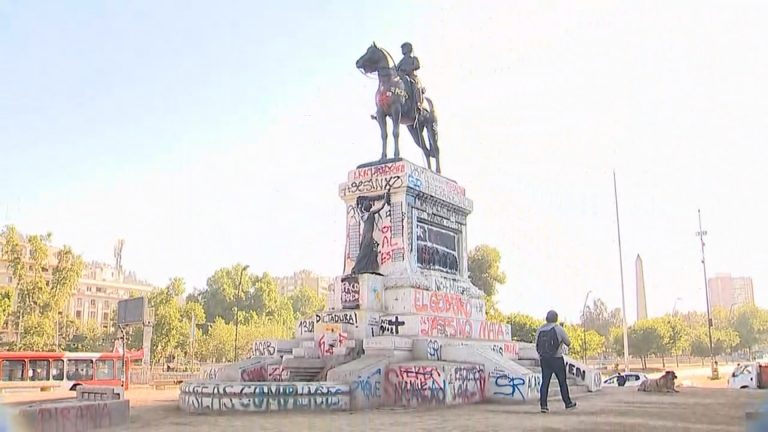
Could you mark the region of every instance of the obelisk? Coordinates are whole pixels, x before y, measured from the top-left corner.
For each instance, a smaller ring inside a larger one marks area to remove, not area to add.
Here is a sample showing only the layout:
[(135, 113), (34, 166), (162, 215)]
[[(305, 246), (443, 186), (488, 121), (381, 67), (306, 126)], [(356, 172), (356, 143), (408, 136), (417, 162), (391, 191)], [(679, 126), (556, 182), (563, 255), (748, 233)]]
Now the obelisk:
[(647, 319), (647, 310), (645, 289), (642, 259), (638, 253), (635, 264), (636, 268), (636, 289), (637, 311), (637, 321)]

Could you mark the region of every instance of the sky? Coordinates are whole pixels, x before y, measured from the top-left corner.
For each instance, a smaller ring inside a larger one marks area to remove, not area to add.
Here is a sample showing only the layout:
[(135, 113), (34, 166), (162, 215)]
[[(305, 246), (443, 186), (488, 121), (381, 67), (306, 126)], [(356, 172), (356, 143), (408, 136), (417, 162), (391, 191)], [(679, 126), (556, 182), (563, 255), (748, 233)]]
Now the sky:
[[(649, 316), (678, 310), (706, 310), (696, 210), (701, 209), (706, 238), (706, 259), (709, 276), (722, 272), (753, 277), (757, 305), (768, 307), (768, 249), (763, 227), (768, 217), (768, 204), (759, 185), (767, 185), (768, 77), (768, 5), (764, 2), (701, 2), (559, 1), (281, 2), (267, 6), (251, 1), (208, 2), (192, 1), (72, 2), (0, 0), (0, 226), (11, 222), (27, 233), (53, 231), (55, 244), (69, 244), (87, 259), (111, 262), (115, 240), (125, 238), (123, 265), (159, 286), (175, 275), (185, 278), (188, 289), (201, 288), (216, 269), (239, 262), (279, 276), (304, 268), (333, 277), (343, 271), (345, 207), (337, 192), (349, 169), (380, 156), (379, 126), (370, 120), (376, 81), (360, 73), (353, 64), (373, 41), (397, 55), (401, 42), (411, 41), (423, 67), (418, 73), (439, 114), (442, 172), (464, 186), (476, 209), (468, 218), (468, 246), (486, 243), (499, 248), (507, 278), (498, 298), (501, 309), (543, 316), (552, 307), (566, 320), (578, 320), (587, 291), (616, 308), (622, 301), (612, 172), (617, 176), (627, 316), (635, 318), (635, 256), (643, 257)], [(423, 165), (420, 151), (406, 136), (400, 148), (405, 158)]]

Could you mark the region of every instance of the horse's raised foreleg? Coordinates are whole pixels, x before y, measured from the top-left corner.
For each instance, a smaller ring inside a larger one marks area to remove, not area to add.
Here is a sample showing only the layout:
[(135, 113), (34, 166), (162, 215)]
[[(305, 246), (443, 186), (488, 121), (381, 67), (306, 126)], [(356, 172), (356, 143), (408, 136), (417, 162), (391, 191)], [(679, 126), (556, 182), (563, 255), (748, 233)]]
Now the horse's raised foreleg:
[(395, 105), (392, 110), (391, 116), (393, 125), (393, 130), (394, 152), (394, 158), (396, 159), (400, 157), (399, 144), (399, 138), (400, 130), (399, 132), (401, 113), (401, 109), (400, 105)]
[(377, 109), (376, 120), (380, 128), (381, 137), (382, 143), (382, 147), (381, 160), (385, 160), (387, 157), (387, 135), (386, 114), (381, 108)]

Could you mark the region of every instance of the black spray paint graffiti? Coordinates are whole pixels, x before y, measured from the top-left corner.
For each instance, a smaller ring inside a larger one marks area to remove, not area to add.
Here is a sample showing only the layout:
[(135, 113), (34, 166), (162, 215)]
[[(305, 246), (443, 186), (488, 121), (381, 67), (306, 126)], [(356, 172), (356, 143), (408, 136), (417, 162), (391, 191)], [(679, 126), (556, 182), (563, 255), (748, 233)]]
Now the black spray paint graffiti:
[(314, 331), (315, 321), (311, 319), (307, 319), (305, 320), (300, 320), (298, 326), (298, 331), (299, 335), (314, 333)]
[(502, 346), (498, 344), (494, 344), (491, 349), (492, 349), (493, 352), (503, 357), (503, 348)]
[(388, 319), (382, 318), (380, 321), (380, 327), (379, 325), (380, 334), (385, 335), (399, 335), (399, 328), (405, 324), (405, 321), (400, 320), (398, 316), (395, 316), (394, 319)]
[(347, 324), (350, 324), (356, 326), (357, 328), (358, 322), (357, 312), (343, 312), (341, 313), (334, 313), (316, 314), (315, 319), (315, 323)]
[(360, 306), (360, 285), (357, 275), (342, 277), (341, 284), (341, 301), (343, 309), (358, 309)]
[(258, 341), (254, 342), (253, 348), (253, 352), (255, 357), (265, 357), (274, 356), (276, 351), (275, 347), (271, 341), (265, 340), (267, 341)]
[(366, 193), (386, 191), (393, 189), (399, 188), (403, 186), (403, 180), (401, 176), (394, 176), (383, 178), (381, 177), (364, 180), (354, 181), (348, 183), (346, 189), (346, 194)]
[(574, 377), (578, 380), (581, 380), (582, 382), (586, 381), (586, 371), (572, 363), (568, 362), (566, 365), (566, 370), (568, 375)]

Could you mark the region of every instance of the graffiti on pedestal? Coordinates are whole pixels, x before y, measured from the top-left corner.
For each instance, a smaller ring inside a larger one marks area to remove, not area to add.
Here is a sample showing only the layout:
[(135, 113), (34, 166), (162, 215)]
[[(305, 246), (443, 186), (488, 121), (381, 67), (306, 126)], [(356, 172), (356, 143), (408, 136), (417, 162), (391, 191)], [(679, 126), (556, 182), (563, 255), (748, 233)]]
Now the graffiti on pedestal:
[(458, 273), (459, 269), (458, 244), (458, 236), (456, 233), (427, 224), (420, 221), (417, 224), (417, 252), (417, 263), (422, 268), (430, 270), (436, 270), (447, 273), (454, 274)]
[(360, 284), (357, 275), (350, 275), (342, 278), (341, 281), (341, 301), (343, 309), (358, 309), (360, 306)]
[(405, 261), (405, 251), (403, 231), (404, 225), (404, 216), (402, 206), (402, 202), (390, 200), (389, 191), (381, 194), (358, 196), (354, 206), (348, 206), (347, 213), (347, 243), (345, 257), (345, 274), (360, 274), (365, 273), (386, 274), (387, 264)]

